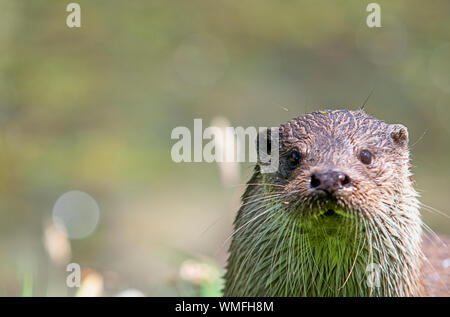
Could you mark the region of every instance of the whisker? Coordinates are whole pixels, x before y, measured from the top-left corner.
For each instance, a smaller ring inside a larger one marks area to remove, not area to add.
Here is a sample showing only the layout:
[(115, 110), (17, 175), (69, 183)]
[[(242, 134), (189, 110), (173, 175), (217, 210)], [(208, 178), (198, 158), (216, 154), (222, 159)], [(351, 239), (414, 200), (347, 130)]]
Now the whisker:
[(422, 202), (420, 202), (420, 205), (425, 208), (423, 209), (426, 210), (430, 212), (433, 212), (444, 217), (448, 219), (450, 219), (450, 216), (444, 212), (437, 209)]

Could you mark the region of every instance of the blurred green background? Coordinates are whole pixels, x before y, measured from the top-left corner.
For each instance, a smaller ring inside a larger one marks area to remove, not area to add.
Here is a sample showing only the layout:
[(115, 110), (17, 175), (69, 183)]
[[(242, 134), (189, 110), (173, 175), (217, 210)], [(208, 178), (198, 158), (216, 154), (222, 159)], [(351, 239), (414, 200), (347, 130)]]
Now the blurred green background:
[[(216, 295), (226, 257), (227, 241), (244, 183), (251, 174), (251, 164), (241, 164), (240, 180), (223, 178), (219, 165), (204, 163), (174, 163), (170, 156), (172, 129), (178, 126), (193, 128), (193, 118), (203, 118), (204, 128), (216, 120), (226, 120), (230, 126), (275, 126), (305, 112), (327, 108), (358, 108), (373, 90), (365, 110), (370, 114), (391, 123), (401, 123), (409, 127), (415, 178), (424, 203), (449, 214), (450, 196), (450, 42), (449, 1), (380, 1), (382, 28), (368, 28), (366, 22), (368, 1), (232, 1), (228, 0), (206, 1), (77, 1), (81, 7), (82, 28), (67, 28), (66, 23), (68, 1), (0, 1), (0, 296), (144, 295), (149, 296)], [(56, 201), (64, 194), (75, 190), (88, 193), (99, 211), (99, 218), (82, 221), (68, 217), (68, 231), (52, 221)], [(82, 288), (66, 288), (66, 265), (69, 261), (80, 264), (83, 271)], [(450, 223), (445, 217), (423, 210), (423, 219), (437, 232), (450, 234)], [(84, 235), (78, 239), (70, 235), (72, 219)]]

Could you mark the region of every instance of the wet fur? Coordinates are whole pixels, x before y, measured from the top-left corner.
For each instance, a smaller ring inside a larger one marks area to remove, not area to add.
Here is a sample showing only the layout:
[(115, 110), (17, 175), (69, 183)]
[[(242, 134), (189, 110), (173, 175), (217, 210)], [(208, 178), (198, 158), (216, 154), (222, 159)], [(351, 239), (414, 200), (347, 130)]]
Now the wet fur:
[[(422, 229), (417, 194), (413, 187), (409, 163), (408, 136), (406, 128), (401, 125), (392, 125), (371, 117), (362, 111), (329, 110), (314, 112), (294, 119), (280, 126), (280, 166), (278, 172), (271, 174), (262, 174), (258, 164), (242, 198), (242, 205), (235, 220), (226, 275), (225, 296), (413, 296), (422, 295), (420, 265), (423, 256), (420, 248)], [(312, 172), (331, 169), (342, 171), (351, 177), (353, 188), (339, 192), (331, 202), (318, 198), (309, 184)], [(380, 287), (369, 287), (367, 266), (371, 263), (380, 264)], [(288, 169), (285, 156), (293, 149), (298, 150), (302, 158), (300, 166), (293, 170)], [(370, 166), (363, 165), (358, 158), (359, 152), (364, 149), (371, 151), (375, 158)], [(321, 216), (330, 206), (344, 211), (349, 217), (337, 216), (325, 217)]]

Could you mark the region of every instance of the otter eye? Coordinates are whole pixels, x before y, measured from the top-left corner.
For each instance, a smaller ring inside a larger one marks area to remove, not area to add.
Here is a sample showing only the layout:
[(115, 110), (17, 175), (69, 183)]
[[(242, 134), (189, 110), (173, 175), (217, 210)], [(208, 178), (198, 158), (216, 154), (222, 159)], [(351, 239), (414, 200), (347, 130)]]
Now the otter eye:
[(362, 150), (360, 153), (360, 159), (363, 164), (368, 165), (372, 163), (373, 157), (372, 153), (367, 150)]
[(292, 169), (296, 168), (299, 165), (301, 157), (300, 156), (299, 152), (295, 150), (294, 150), (292, 151), (291, 151), (288, 157), (288, 166)]

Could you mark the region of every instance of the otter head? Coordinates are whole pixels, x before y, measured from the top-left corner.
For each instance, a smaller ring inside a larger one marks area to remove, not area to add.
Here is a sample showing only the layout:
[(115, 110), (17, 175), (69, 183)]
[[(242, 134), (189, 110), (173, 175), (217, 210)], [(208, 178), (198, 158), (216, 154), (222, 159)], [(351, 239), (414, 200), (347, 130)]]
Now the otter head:
[[(236, 218), (227, 273), (226, 295), (266, 296), (365, 296), (369, 295), (400, 296), (418, 294), (421, 228), (417, 196), (413, 188), (409, 167), (408, 132), (404, 126), (397, 124), (387, 124), (360, 111), (333, 110), (314, 112), (294, 119), (280, 126), (278, 144), (267, 144), (268, 154), (275, 154), (271, 145), (279, 147), (279, 165), (274, 173), (263, 173), (263, 159), (259, 162), (243, 196), (243, 203)], [(379, 268), (379, 286), (366, 285), (367, 269), (375, 266)]]
[(387, 124), (366, 114), (362, 111), (332, 110), (334, 111), (317, 111), (294, 119), (279, 127), (279, 167), (277, 172), (263, 176), (268, 190), (274, 194), (274, 202), (284, 204), (288, 212), (303, 219), (330, 216), (363, 218), (368, 220), (371, 225), (378, 226), (390, 219), (397, 224), (419, 215), (411, 208), (411, 196), (415, 196), (410, 177), (409, 166), (408, 135), (407, 128), (399, 124)]

